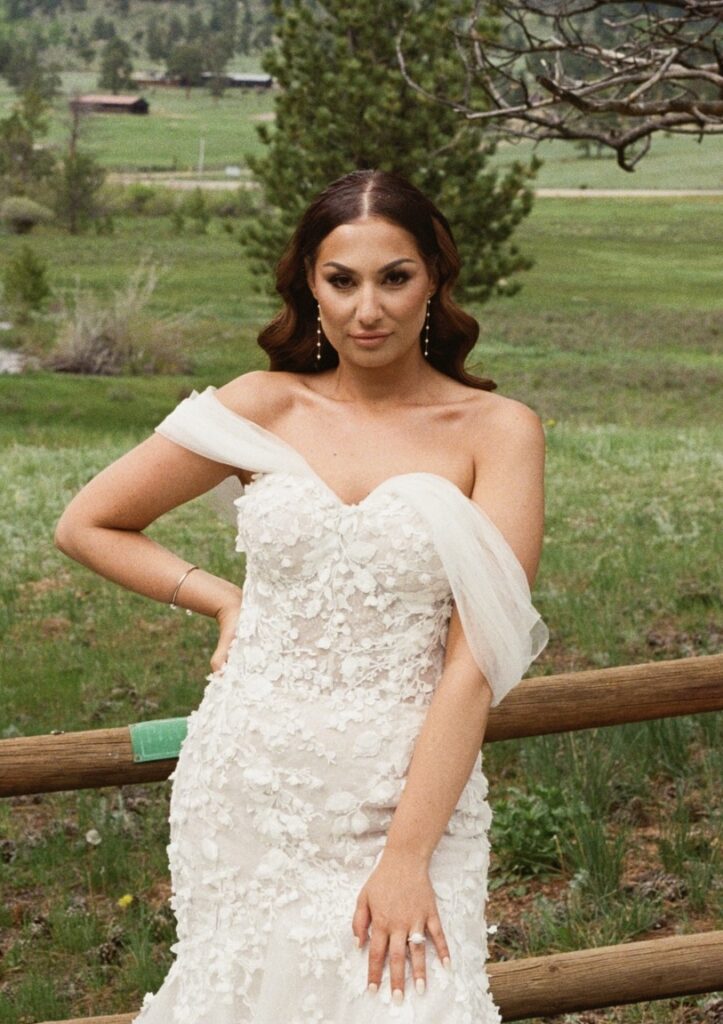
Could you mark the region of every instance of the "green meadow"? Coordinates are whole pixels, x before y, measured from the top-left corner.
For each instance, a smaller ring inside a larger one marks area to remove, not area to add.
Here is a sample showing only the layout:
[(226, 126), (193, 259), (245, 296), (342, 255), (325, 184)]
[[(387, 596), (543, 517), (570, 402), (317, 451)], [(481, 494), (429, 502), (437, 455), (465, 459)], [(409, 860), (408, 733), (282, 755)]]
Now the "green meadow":
[[(518, 294), (474, 309), (482, 334), (468, 365), (497, 382), (499, 392), (527, 403), (542, 416), (547, 438), (545, 545), (532, 598), (550, 627), (551, 642), (530, 671), (533, 676), (721, 652), (720, 534), (721, 478), (721, 263), (723, 197), (681, 199), (538, 200), (515, 240), (535, 261)], [(54, 301), (36, 326), (40, 345), (52, 330), (58, 300), (80, 285), (109, 298), (144, 258), (164, 268), (150, 308), (153, 315), (188, 314), (178, 339), (193, 368), (181, 376), (95, 378), (35, 371), (0, 378), (0, 737), (97, 728), (188, 714), (201, 700), (215, 635), (212, 622), (179, 614), (113, 586), (62, 556), (52, 545), (53, 526), (66, 502), (88, 478), (148, 434), (183, 395), (266, 364), (254, 337), (275, 303), (253, 287), (235, 234), (214, 217), (206, 235), (176, 234), (168, 217), (118, 217), (114, 234), (73, 238), (46, 228), (29, 239), (48, 262)], [(721, 768), (720, 716), (700, 715), (487, 746), (484, 755), (494, 815), (488, 917), (492, 960), (721, 927), (719, 783)], [(0, 804), (0, 1024), (136, 1010), (145, 991), (157, 989), (170, 965), (173, 936), (166, 857), (169, 783), (9, 799)], [(163, 94), (155, 105), (168, 131), (144, 137), (134, 118), (127, 134), (93, 135), (106, 166), (117, 167), (131, 150), (134, 167), (192, 163), (205, 116), (209, 165), (239, 162), (252, 137), (248, 106), (267, 99), (249, 99), (237, 126), (221, 128), (236, 97), (214, 101)], [(149, 533), (195, 563), (242, 581), (244, 562), (233, 551), (233, 532), (201, 498), (164, 517)], [(703, 1024), (714, 1001), (703, 996), (570, 1016), (581, 1024)], [(702, 160), (696, 166), (698, 187), (713, 187), (714, 171)], [(22, 240), (0, 237), (0, 269)], [(669, 185), (677, 172), (672, 156), (660, 176)], [(576, 161), (594, 185), (589, 169), (609, 161)], [(8, 345), (23, 341), (20, 328), (6, 333)]]
[[(92, 150), (103, 166), (112, 171), (145, 171), (188, 172), (197, 170), (202, 138), (205, 172), (221, 178), (227, 165), (239, 165), (245, 176), (247, 156), (263, 152), (255, 126), (273, 118), (273, 94), (255, 94), (229, 89), (217, 100), (205, 89), (179, 90), (153, 86), (137, 90), (151, 105), (147, 116), (123, 115), (92, 115), (84, 125), (83, 144)], [(514, 160), (529, 161), (533, 151), (545, 161), (535, 180), (538, 187), (636, 190), (641, 189), (723, 189), (723, 137), (713, 135), (699, 141), (688, 136), (662, 135), (653, 137), (651, 148), (632, 173), (621, 170), (610, 151), (592, 152), (588, 158), (568, 143), (553, 141), (537, 144), (516, 140), (502, 140), (490, 162), (503, 165)], [(71, 94), (98, 92), (96, 71), (74, 71), (61, 74), (63, 92), (53, 101), (46, 144), (61, 148), (69, 128), (68, 101)], [(0, 117), (7, 116), (16, 98), (4, 80), (0, 82)], [(232, 71), (262, 71), (257, 58), (236, 58)]]

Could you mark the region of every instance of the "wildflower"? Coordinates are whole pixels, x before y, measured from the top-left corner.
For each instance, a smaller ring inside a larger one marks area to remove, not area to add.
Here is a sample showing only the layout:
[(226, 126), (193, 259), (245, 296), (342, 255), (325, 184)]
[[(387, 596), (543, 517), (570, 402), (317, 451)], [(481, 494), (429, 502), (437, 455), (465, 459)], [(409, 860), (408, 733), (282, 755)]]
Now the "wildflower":
[(86, 842), (92, 846), (96, 846), (100, 844), (102, 840), (101, 836), (97, 830), (93, 828), (86, 832), (85, 837)]
[(498, 929), (498, 925), (496, 924), (492, 924), (487, 927), (487, 933), (490, 934), (494, 934), (496, 933)]
[(131, 894), (125, 894), (117, 900), (117, 904), (120, 908), (124, 910), (132, 904), (134, 900), (134, 896)]

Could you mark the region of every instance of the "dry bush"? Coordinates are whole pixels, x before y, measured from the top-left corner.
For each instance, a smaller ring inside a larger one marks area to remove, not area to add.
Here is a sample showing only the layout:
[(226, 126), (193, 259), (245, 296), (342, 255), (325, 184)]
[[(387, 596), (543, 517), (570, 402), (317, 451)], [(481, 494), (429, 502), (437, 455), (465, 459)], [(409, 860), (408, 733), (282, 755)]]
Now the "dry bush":
[(105, 302), (77, 287), (72, 302), (62, 311), (60, 328), (52, 352), (46, 357), (45, 366), (59, 372), (101, 375), (128, 375), (185, 373), (191, 371), (191, 363), (183, 344), (184, 332), (194, 315), (188, 314), (159, 318), (151, 317), (144, 311), (157, 285), (159, 271), (156, 266), (142, 262), (132, 274), (126, 286)]

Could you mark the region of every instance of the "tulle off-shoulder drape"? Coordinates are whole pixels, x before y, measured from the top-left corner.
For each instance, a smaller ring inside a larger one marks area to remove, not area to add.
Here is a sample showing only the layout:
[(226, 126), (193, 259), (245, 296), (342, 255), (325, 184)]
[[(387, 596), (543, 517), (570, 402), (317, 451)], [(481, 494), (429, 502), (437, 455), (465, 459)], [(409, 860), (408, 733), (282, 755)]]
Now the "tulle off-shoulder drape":
[[(493, 693), (492, 707), (496, 706), (519, 681), (548, 642), (549, 630), (532, 602), (526, 574), (503, 534), (483, 509), (442, 476), (424, 471), (395, 475), (378, 486), (368, 498), (390, 492), (407, 503), (425, 524), (447, 575), (469, 648)], [(310, 477), (340, 504), (344, 504), (297, 451), (275, 434), (229, 409), (216, 396), (213, 386), (182, 401), (156, 429), (162, 436), (208, 459), (257, 474), (282, 473)], [(216, 489), (216, 497), (229, 508), (244, 489), (234, 475)]]

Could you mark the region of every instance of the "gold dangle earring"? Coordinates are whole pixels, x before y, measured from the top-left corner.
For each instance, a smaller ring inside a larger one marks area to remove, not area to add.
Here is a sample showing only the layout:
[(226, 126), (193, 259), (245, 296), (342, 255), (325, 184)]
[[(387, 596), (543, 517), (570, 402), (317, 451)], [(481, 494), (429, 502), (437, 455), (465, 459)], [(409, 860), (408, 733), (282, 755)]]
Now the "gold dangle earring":
[(428, 358), (429, 342), (430, 320), (430, 311), (431, 297), (428, 297), (425, 325), (424, 352), (425, 358)]
[(321, 359), (322, 344), (321, 337), (322, 330), (321, 325), (320, 308), (317, 302), (317, 330), (316, 353), (316, 359), (318, 363)]

